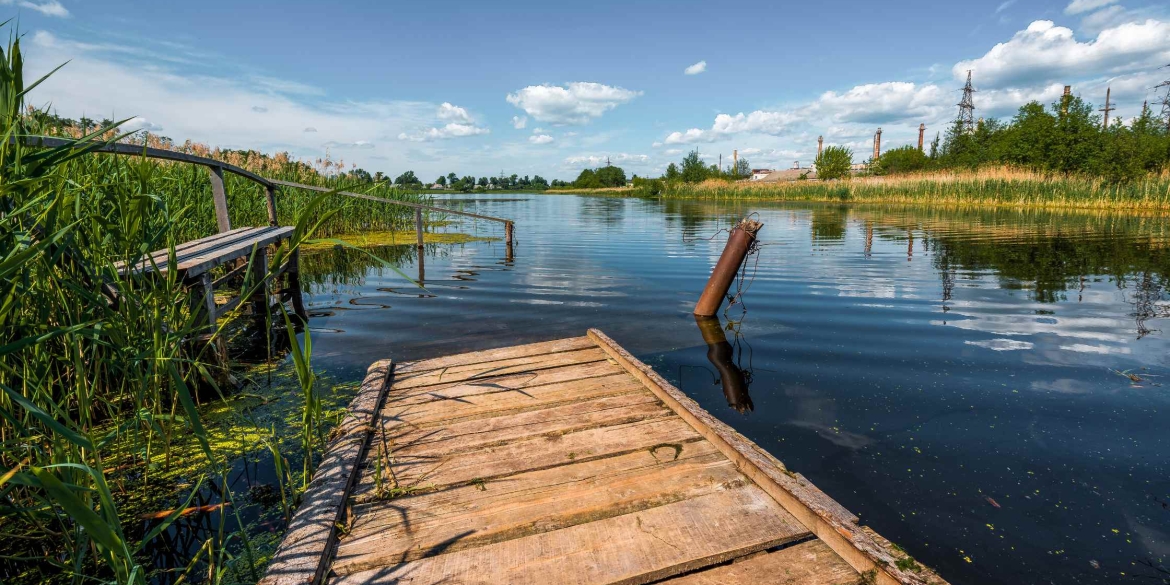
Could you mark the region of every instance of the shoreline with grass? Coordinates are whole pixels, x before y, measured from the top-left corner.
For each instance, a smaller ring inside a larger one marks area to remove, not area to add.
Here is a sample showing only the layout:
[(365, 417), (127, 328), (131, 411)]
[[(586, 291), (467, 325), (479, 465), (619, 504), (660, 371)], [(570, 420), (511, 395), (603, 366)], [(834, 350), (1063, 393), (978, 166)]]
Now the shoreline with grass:
[(1170, 173), (1166, 172), (1127, 182), (1115, 182), (1100, 178), (1077, 176), (1055, 176), (1007, 168), (994, 168), (971, 171), (949, 171), (866, 177), (827, 181), (805, 180), (769, 183), (712, 179), (697, 183), (657, 180), (637, 180), (633, 186), (597, 189), (562, 189), (545, 191), (549, 194), (582, 194), (604, 196), (696, 200), (908, 204), (921, 205), (1083, 209), (1123, 211), (1170, 211)]

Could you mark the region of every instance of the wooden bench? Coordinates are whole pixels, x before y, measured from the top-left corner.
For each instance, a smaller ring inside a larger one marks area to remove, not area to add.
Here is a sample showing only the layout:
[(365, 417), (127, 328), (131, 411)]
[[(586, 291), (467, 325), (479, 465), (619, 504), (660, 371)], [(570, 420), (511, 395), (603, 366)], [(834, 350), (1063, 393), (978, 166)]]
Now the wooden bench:
[[(288, 274), (288, 289), (295, 314), (305, 322), (309, 318), (304, 307), (299, 278), (299, 254), (297, 250), (292, 251), (281, 267), (269, 274), (268, 265), (268, 249), (290, 239), (294, 231), (294, 227), (265, 226), (232, 229), (176, 246), (173, 266), (168, 248), (152, 252), (149, 257), (136, 264), (129, 266), (119, 263), (117, 267), (119, 275), (138, 274), (165, 274), (175, 269), (184, 286), (192, 291), (192, 309), (206, 311), (209, 327), (214, 330), (218, 319), (236, 308), (244, 300), (242, 296), (234, 297), (222, 306), (216, 304), (214, 292), (217, 287), (230, 280), (242, 277), (249, 269), (253, 276), (252, 282), (264, 285), (250, 298), (258, 312), (262, 312), (271, 292), (273, 280)], [(212, 269), (231, 263), (238, 264), (216, 279), (212, 279)]]

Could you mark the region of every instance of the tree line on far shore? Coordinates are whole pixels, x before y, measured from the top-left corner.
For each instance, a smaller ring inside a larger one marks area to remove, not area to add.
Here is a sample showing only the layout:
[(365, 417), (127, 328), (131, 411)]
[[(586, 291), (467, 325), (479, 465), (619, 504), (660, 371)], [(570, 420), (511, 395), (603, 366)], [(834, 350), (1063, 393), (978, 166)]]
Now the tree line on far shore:
[(1170, 127), (1147, 106), (1127, 124), (1118, 116), (1106, 127), (1092, 105), (1074, 95), (1054, 102), (1048, 109), (1034, 101), (1022, 106), (1014, 117), (1006, 121), (993, 118), (979, 121), (971, 129), (956, 120), (941, 139), (937, 134), (926, 153), (909, 145), (887, 151), (870, 164), (869, 173), (879, 175), (953, 169), (972, 169), (984, 166), (1013, 166), (1056, 175), (1081, 175), (1099, 177), (1116, 182), (1127, 182), (1170, 169)]

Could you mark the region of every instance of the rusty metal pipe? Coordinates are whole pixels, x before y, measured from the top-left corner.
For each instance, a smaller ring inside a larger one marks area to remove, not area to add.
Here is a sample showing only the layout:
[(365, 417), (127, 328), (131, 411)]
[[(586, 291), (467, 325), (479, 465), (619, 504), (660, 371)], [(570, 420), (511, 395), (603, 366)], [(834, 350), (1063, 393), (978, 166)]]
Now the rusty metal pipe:
[(701, 296), (694, 309), (693, 313), (698, 316), (714, 316), (723, 302), (734, 278), (745, 258), (759, 230), (764, 225), (756, 221), (745, 219), (732, 229), (726, 246), (709, 279)]
[(712, 317), (695, 316), (696, 323), (708, 348), (707, 358), (719, 373), (719, 377), (723, 392), (730, 407), (741, 413), (753, 410), (754, 406), (748, 390), (749, 386), (746, 375), (734, 362), (734, 349), (728, 341), (718, 318)]

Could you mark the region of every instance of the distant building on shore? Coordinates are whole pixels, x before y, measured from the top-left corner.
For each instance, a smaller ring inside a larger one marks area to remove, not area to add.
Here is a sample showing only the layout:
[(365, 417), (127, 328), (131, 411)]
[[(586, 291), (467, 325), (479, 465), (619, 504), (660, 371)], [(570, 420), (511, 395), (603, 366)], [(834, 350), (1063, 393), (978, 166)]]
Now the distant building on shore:
[(770, 171), (765, 175), (758, 178), (753, 174), (752, 179), (762, 182), (770, 182), (793, 181), (803, 178), (808, 179), (816, 179), (816, 170), (812, 167), (802, 167), (799, 161), (794, 161), (792, 168), (776, 171)]
[(752, 169), (749, 179), (753, 181), (757, 181), (762, 179), (775, 171), (772, 169)]

